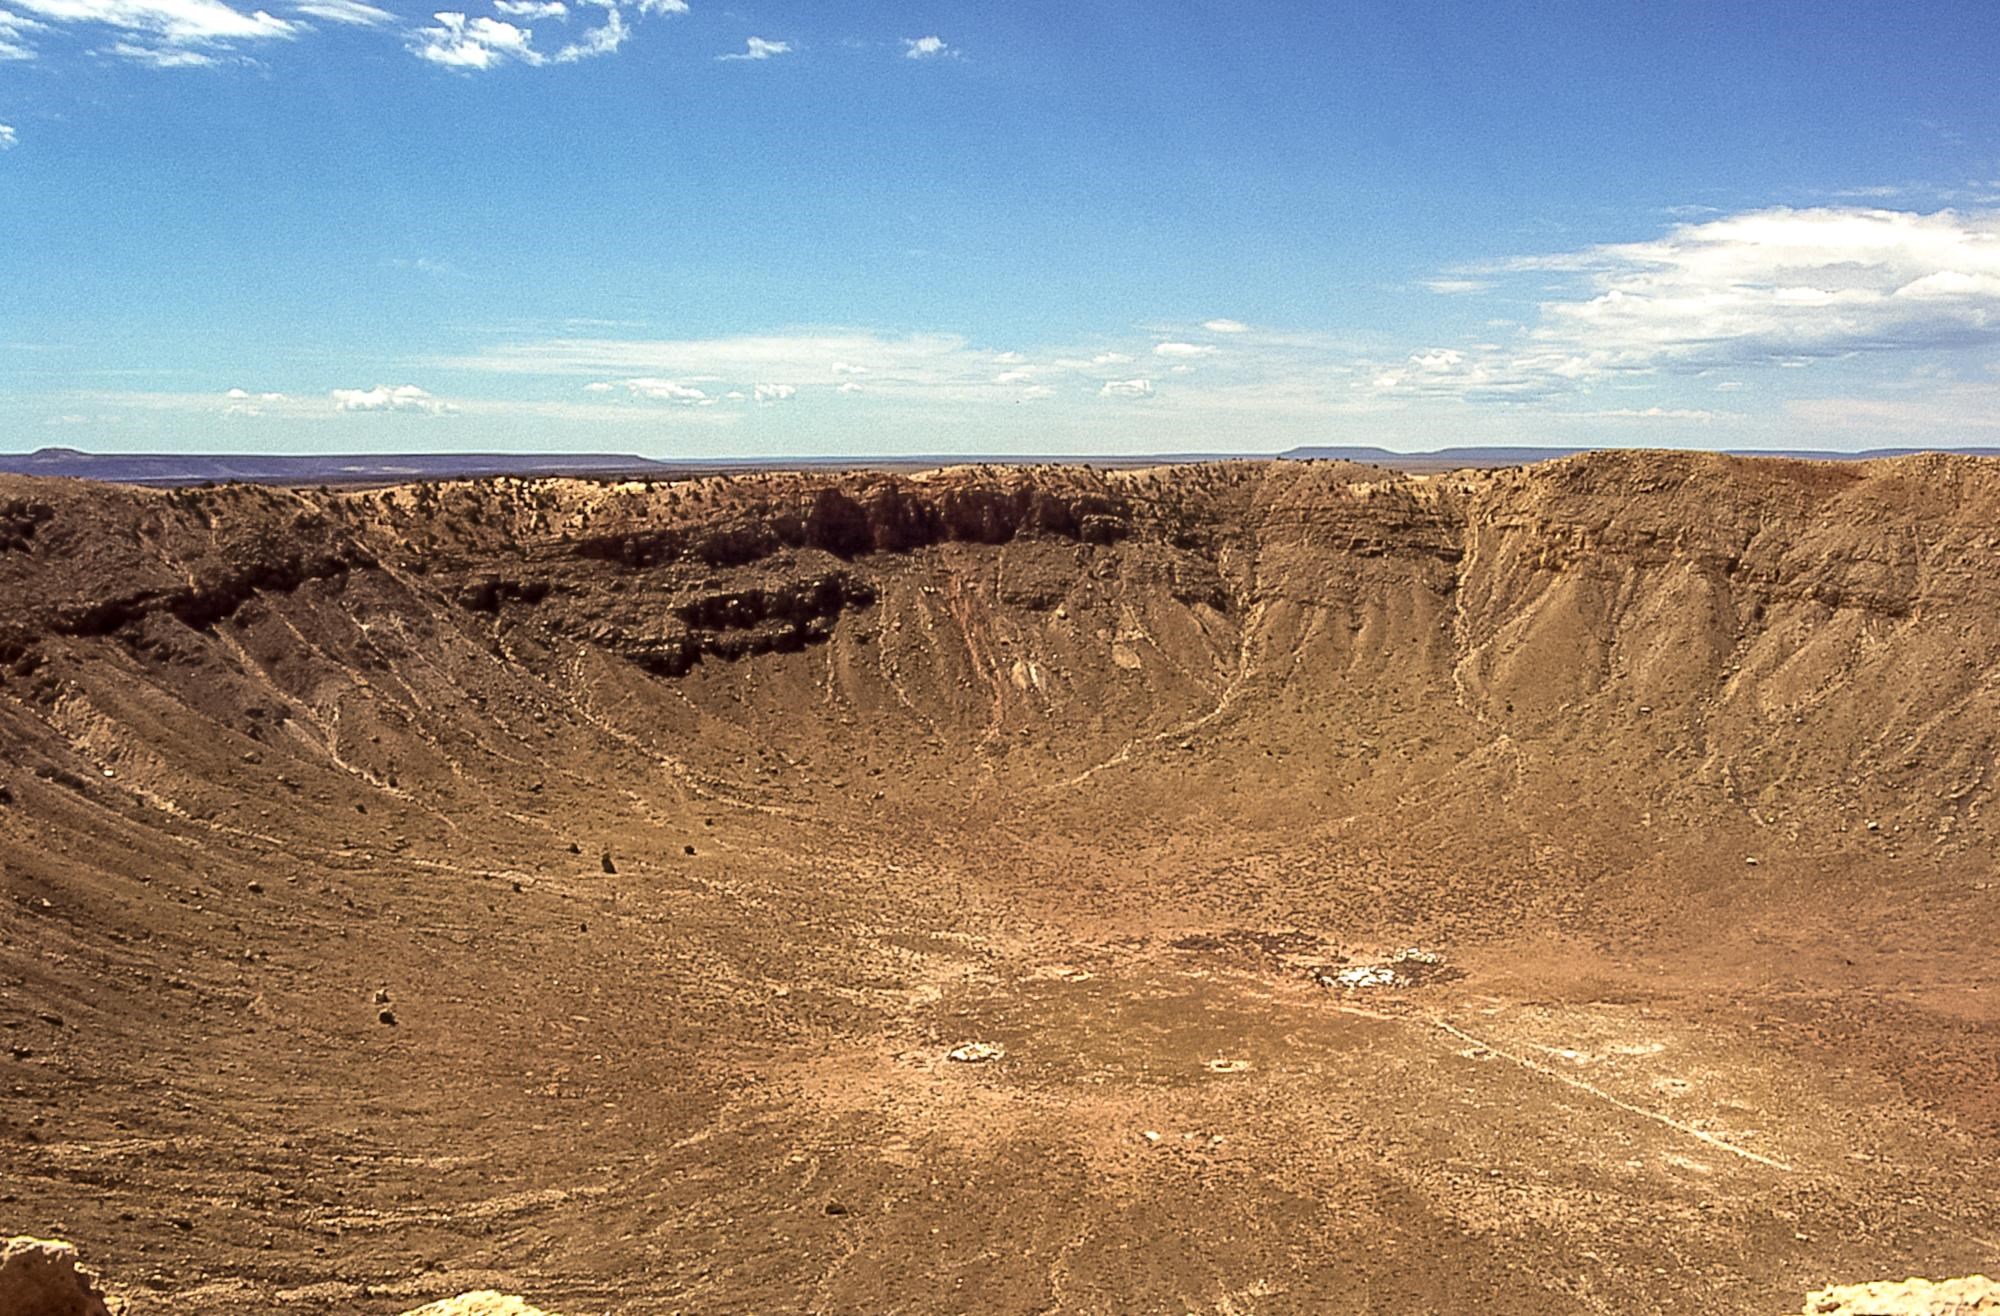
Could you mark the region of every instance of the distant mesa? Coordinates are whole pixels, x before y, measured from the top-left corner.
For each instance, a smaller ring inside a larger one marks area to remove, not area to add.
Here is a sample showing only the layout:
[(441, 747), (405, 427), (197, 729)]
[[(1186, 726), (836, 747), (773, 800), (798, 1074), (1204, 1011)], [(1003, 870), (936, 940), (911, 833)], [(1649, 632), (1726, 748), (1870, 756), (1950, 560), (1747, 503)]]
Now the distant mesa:
[[(703, 475), (781, 470), (849, 470), (912, 471), (950, 466), (1067, 464), (1126, 469), (1213, 460), (1341, 461), (1412, 473), (1525, 466), (1603, 449), (1570, 447), (1490, 446), (1447, 447), (1423, 452), (1402, 452), (1366, 445), (1299, 446), (1275, 454), (1172, 452), (1125, 456), (934, 454), (899, 457), (771, 457), (681, 460), (612, 453), (456, 453), (301, 455), (142, 453), (96, 454), (73, 448), (45, 447), (26, 454), (0, 454), (0, 474), (83, 478), (114, 484), (173, 486), (234, 482), (265, 485), (366, 487), (409, 482), (490, 478), (682, 479)], [(2000, 456), (2000, 447), (1901, 447), (1856, 452), (1729, 450), (1729, 455), (1820, 460), (1860, 460), (1935, 451), (1974, 456)]]

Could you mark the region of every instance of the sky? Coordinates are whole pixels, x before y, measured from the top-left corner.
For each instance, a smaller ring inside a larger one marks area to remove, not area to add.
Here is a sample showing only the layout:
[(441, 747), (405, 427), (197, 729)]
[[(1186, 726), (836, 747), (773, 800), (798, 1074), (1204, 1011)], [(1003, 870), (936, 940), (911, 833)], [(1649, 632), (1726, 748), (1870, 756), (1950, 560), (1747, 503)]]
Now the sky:
[(1987, 3), (1477, 4), (1126, 0), (1070, 4), (717, 0), (472, 0), (447, 11), (390, 0), (0, 0), (0, 450), (315, 452), (571, 450), (669, 457), (1278, 451), (1298, 444), (1631, 446), (1813, 449), (2000, 444), (2000, 7)]

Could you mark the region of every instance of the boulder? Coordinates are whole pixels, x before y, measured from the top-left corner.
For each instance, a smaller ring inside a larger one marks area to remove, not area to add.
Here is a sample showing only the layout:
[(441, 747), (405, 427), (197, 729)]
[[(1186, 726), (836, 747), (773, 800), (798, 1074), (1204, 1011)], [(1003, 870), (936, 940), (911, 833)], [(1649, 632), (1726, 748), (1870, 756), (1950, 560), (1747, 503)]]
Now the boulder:
[(77, 1266), (77, 1248), (65, 1241), (19, 1236), (0, 1244), (0, 1312), (10, 1316), (110, 1316), (110, 1309), (88, 1272)]
[(493, 1290), (481, 1290), (438, 1301), (407, 1312), (402, 1316), (557, 1316), (532, 1305), (517, 1296), (505, 1295)]
[(1830, 1287), (1809, 1294), (1804, 1308), (1805, 1316), (2000, 1316), (2000, 1283), (1981, 1275), (1934, 1282), (1915, 1277), (1902, 1281), (1883, 1281)]

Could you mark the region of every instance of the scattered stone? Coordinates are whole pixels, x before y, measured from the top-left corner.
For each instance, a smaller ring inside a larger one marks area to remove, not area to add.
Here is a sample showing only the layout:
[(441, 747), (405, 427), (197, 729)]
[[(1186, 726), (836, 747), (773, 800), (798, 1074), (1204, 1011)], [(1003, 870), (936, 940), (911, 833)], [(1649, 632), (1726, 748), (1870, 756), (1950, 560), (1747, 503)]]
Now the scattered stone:
[(1233, 1058), (1219, 1058), (1207, 1061), (1205, 1067), (1209, 1072), (1219, 1074), (1229, 1074), (1245, 1072), (1253, 1067), (1247, 1059)]
[(376, 1005), (385, 1005), (389, 1003), (390, 999), (390, 994), (385, 986), (384, 988), (378, 988), (374, 995), (373, 1000)]
[(1936, 1282), (1914, 1277), (1901, 1281), (1879, 1281), (1861, 1284), (1833, 1286), (1808, 1294), (1803, 1310), (1806, 1316), (1982, 1316), (2000, 1312), (2000, 1283), (1980, 1274), (1967, 1277)]
[(554, 1313), (534, 1306), (517, 1296), (505, 1295), (493, 1290), (480, 1290), (466, 1293), (404, 1312), (401, 1316), (558, 1316)]
[(687, 857), (696, 855), (696, 848), (690, 844), (684, 846), (684, 853)]
[(1449, 980), (1463, 976), (1461, 971), (1448, 965), (1442, 955), (1410, 946), (1383, 960), (1351, 965), (1332, 972), (1315, 972), (1312, 978), (1321, 985), (1346, 990), (1413, 987), (1428, 982)]
[(1142, 1139), (1150, 1144), (1157, 1145), (1162, 1141), (1162, 1134), (1155, 1130), (1145, 1130), (1141, 1135)]
[(252, 894), (262, 894), (264, 890), (263, 884), (259, 881), (253, 880), (247, 883), (247, 890)]
[(1759, 866), (1759, 859), (1755, 856), (1746, 856), (1744, 861), (1747, 867), (1752, 867)]
[(110, 1309), (89, 1272), (79, 1267), (76, 1247), (65, 1241), (17, 1235), (0, 1244), (0, 1311), (12, 1316), (110, 1316)]
[(851, 1209), (837, 1200), (832, 1200), (827, 1202), (824, 1208), (824, 1213), (830, 1217), (844, 1217), (851, 1214)]
[(1002, 1058), (1006, 1055), (1005, 1047), (997, 1043), (975, 1042), (961, 1045), (952, 1049), (948, 1054), (948, 1060), (961, 1063), (983, 1063)]
[(378, 1020), (381, 1024), (392, 1027), (397, 1025), (397, 1018), (393, 1010), (385, 1006), (378, 1011)]
[(610, 852), (606, 851), (602, 855), (600, 861), (602, 871), (606, 874), (616, 874), (617, 870)]

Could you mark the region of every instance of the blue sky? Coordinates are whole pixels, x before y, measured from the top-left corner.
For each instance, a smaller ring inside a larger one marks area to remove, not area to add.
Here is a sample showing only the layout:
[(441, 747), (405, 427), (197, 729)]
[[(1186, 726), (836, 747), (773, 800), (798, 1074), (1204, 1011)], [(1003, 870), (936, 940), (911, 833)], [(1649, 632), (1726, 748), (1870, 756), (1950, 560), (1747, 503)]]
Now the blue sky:
[(349, 451), (561, 448), (671, 455), (1269, 451), (1301, 443), (1374, 443), (1404, 449), (1483, 443), (1834, 448), (2000, 441), (2000, 6), (1968, 5), (1106, 3), (1062, 6), (955, 0), (860, 5), (663, 0), (484, 0), (447, 11), (366, 0), (0, 0), (0, 449)]

